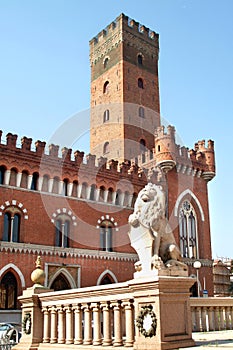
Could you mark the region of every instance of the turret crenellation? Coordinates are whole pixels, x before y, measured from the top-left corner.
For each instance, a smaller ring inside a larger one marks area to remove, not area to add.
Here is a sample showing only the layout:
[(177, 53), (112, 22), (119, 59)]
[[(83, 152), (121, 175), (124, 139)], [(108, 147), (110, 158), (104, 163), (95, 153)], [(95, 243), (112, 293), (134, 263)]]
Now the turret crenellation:
[(31, 151), (32, 138), (28, 138), (24, 136), (24, 137), (21, 138), (21, 142), (22, 148), (23, 149), (27, 151)]

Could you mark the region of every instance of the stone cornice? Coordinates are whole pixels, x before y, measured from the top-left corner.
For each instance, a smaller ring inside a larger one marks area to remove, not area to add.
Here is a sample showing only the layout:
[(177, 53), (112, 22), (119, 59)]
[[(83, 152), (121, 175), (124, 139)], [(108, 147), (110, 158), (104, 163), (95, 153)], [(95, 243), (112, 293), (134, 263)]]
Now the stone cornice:
[(0, 241), (0, 252), (8, 252), (30, 254), (38, 254), (50, 256), (68, 257), (73, 258), (86, 258), (91, 259), (110, 260), (129, 261), (133, 261), (133, 262), (137, 261), (137, 255), (130, 253), (110, 252), (95, 250), (86, 249), (70, 248), (63, 248), (51, 246), (24, 243), (6, 242)]

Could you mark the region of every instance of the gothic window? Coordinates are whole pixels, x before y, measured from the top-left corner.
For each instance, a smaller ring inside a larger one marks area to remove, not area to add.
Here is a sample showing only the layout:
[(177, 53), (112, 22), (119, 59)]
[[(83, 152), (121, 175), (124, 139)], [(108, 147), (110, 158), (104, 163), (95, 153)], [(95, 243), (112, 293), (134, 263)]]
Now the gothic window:
[(144, 153), (146, 150), (146, 143), (144, 139), (141, 139), (140, 142), (140, 153)]
[(63, 185), (62, 194), (65, 196), (69, 195), (68, 194), (68, 186), (69, 180), (68, 179), (64, 179), (63, 181)]
[(110, 284), (114, 283), (111, 277), (107, 274), (101, 279), (100, 285), (103, 285)]
[(22, 171), (22, 175), (21, 180), (20, 187), (25, 188), (27, 188), (28, 180), (28, 171), (24, 171), (26, 170)]
[(86, 199), (87, 197), (87, 187), (88, 187), (87, 183), (83, 183), (82, 186), (81, 194), (81, 198)]
[(121, 190), (117, 190), (116, 197), (115, 205), (116, 203), (116, 205), (120, 205), (122, 203), (120, 203), (122, 192), (121, 194)]
[(77, 192), (78, 188), (78, 182), (77, 181), (73, 181), (72, 193), (72, 197), (77, 197), (77, 196), (78, 190)]
[(105, 188), (106, 187), (102, 186), (101, 185), (99, 195), (99, 199), (100, 201), (104, 201), (105, 193)]
[(42, 191), (44, 192), (48, 192), (49, 182), (49, 176), (48, 175), (44, 175), (43, 178)]
[(11, 168), (10, 181), (9, 185), (12, 186), (16, 186), (17, 171), (14, 167), (12, 170)]
[(51, 286), (51, 289), (54, 289), (54, 291), (57, 291), (71, 289), (71, 287), (66, 277), (65, 277), (61, 272), (53, 282)]
[(100, 248), (102, 251), (106, 251), (111, 252), (112, 250), (112, 236), (113, 226), (112, 222), (106, 220), (102, 222), (100, 226)]
[(19, 213), (17, 211), (16, 214), (14, 208), (11, 208), (13, 209), (6, 212), (5, 211), (4, 218), (3, 238), (3, 241), (12, 242), (19, 242), (20, 236), (20, 221), (21, 217)]
[(143, 63), (143, 56), (140, 54), (139, 53), (137, 57), (138, 61), (138, 65), (140, 65), (140, 67)]
[(103, 154), (109, 153), (109, 142), (105, 142), (103, 149)]
[(103, 93), (106, 94), (108, 93), (109, 89), (109, 81), (106, 81), (104, 84), (103, 89)]
[(59, 182), (60, 182), (58, 177), (55, 177), (53, 180), (53, 187), (52, 192), (56, 194), (60, 193), (59, 192)]
[(109, 188), (108, 191), (108, 196), (107, 201), (108, 203), (112, 203), (113, 199), (113, 188)]
[(31, 190), (36, 190), (34, 191), (38, 190), (38, 184), (39, 174), (35, 172), (34, 174), (33, 172), (31, 186)]
[(4, 178), (5, 172), (6, 170), (4, 166), (1, 166), (0, 169), (0, 185), (3, 185), (4, 183)]
[(64, 248), (68, 248), (69, 246), (70, 228), (70, 221), (67, 217), (66, 215), (60, 215), (55, 222), (55, 246)]
[(140, 78), (138, 80), (138, 87), (142, 89), (144, 88), (143, 80)]
[(104, 123), (110, 120), (109, 119), (110, 114), (108, 109), (104, 111), (103, 121)]
[(11, 272), (7, 272), (3, 277), (0, 283), (0, 309), (16, 309), (17, 307), (17, 282), (15, 277)]
[(198, 258), (197, 241), (197, 225), (196, 214), (193, 207), (189, 201), (185, 200), (182, 204), (179, 214), (179, 221), (180, 243), (180, 248), (182, 256), (188, 258)]
[(97, 185), (93, 184), (91, 186), (90, 196), (90, 200), (95, 200), (95, 196), (96, 186)]
[(139, 117), (144, 118), (145, 116), (145, 111), (143, 107), (139, 107)]

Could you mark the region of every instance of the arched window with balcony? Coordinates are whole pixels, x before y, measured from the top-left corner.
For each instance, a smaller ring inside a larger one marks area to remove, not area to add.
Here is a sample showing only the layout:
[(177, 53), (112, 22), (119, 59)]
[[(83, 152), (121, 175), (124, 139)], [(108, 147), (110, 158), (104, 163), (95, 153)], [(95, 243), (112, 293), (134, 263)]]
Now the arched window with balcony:
[(113, 225), (111, 221), (105, 220), (101, 222), (100, 227), (100, 250), (110, 252), (113, 250), (112, 243), (113, 239), (112, 234), (113, 236)]
[(182, 256), (188, 258), (199, 258), (198, 254), (197, 239), (197, 219), (195, 211), (192, 205), (188, 200), (184, 200), (181, 206), (179, 213), (179, 224), (180, 244), (180, 248)]

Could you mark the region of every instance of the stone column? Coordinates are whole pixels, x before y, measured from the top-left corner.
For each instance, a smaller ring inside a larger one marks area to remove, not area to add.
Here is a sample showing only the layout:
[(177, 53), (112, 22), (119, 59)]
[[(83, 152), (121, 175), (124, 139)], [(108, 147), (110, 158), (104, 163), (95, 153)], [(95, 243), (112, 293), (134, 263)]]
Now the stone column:
[(202, 331), (206, 332), (207, 330), (206, 318), (207, 312), (207, 308), (205, 307), (203, 307), (201, 311), (202, 327)]
[(87, 304), (84, 308), (84, 338), (83, 345), (88, 345), (92, 344), (92, 330), (91, 317), (91, 313), (90, 304)]
[(126, 333), (126, 337), (124, 346), (127, 347), (133, 347), (134, 339), (134, 314), (133, 303), (130, 301), (126, 301), (128, 302), (123, 302), (123, 306), (125, 311), (125, 321)]
[(112, 204), (115, 204), (116, 200), (116, 195), (118, 194), (114, 191), (112, 194)]
[(79, 303), (78, 305), (74, 305), (74, 334), (75, 332), (74, 339), (74, 344), (78, 345), (83, 343), (82, 330), (82, 311), (81, 306)]
[(214, 309), (214, 313), (215, 325), (215, 331), (217, 331), (221, 329), (220, 327), (219, 316), (219, 307), (216, 306)]
[(58, 311), (58, 343), (60, 344), (64, 344), (65, 342), (65, 325), (64, 314), (64, 310), (62, 305), (61, 305), (57, 307)]
[(224, 330), (225, 329), (224, 320), (224, 316), (223, 311), (224, 313), (224, 307), (220, 307), (220, 330)]
[(49, 343), (50, 341), (50, 316), (49, 311), (47, 307), (46, 307), (42, 309), (44, 322), (43, 337), (43, 343)]
[(73, 184), (71, 181), (69, 184), (68, 182), (67, 189), (67, 194), (70, 198), (72, 196)]
[(93, 309), (92, 308), (93, 312), (93, 345), (100, 345), (102, 344), (101, 331), (100, 311), (100, 307), (99, 303), (94, 303), (93, 305), (92, 303)]
[(77, 193), (77, 197), (80, 198), (81, 197), (82, 189), (82, 184), (78, 184)]
[(57, 310), (55, 306), (53, 306), (50, 311), (51, 319), (51, 334), (50, 343), (57, 343)]
[(22, 173), (17, 173), (16, 178), (16, 187), (20, 187), (21, 183), (22, 175)]
[(27, 189), (29, 189), (30, 191), (32, 183), (33, 175), (28, 175), (27, 182)]
[(98, 202), (99, 201), (100, 193), (100, 189), (98, 188), (96, 188), (96, 196), (95, 200)]
[(53, 184), (54, 180), (55, 179), (51, 178), (48, 180), (48, 192), (51, 193), (52, 193), (53, 188)]
[(118, 302), (112, 304), (113, 308), (114, 316), (114, 339), (113, 346), (121, 346), (123, 345), (122, 336), (122, 329), (121, 310), (121, 306), (120, 302)]
[(226, 325), (226, 330), (228, 330), (232, 329), (231, 324), (230, 309), (230, 307), (226, 307), (225, 309)]
[(73, 334), (73, 311), (70, 305), (65, 307), (66, 319), (66, 344), (72, 344), (74, 343)]
[(208, 307), (208, 311), (209, 325), (209, 331), (214, 331), (214, 318), (213, 307)]
[(42, 190), (43, 182), (43, 177), (41, 176), (39, 176), (38, 181), (38, 191), (41, 191)]
[(109, 303), (107, 303), (102, 305), (103, 315), (103, 341), (102, 345), (104, 346), (108, 346), (112, 345), (111, 327), (111, 313), (112, 311), (110, 307)]
[(11, 170), (6, 170), (4, 176), (4, 185), (9, 185), (10, 180)]

